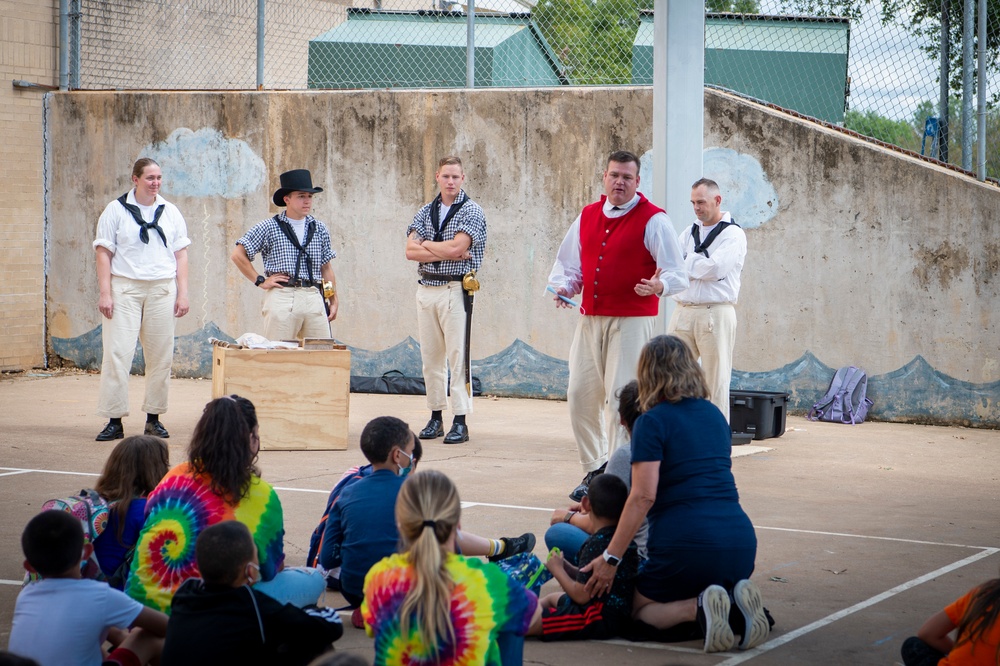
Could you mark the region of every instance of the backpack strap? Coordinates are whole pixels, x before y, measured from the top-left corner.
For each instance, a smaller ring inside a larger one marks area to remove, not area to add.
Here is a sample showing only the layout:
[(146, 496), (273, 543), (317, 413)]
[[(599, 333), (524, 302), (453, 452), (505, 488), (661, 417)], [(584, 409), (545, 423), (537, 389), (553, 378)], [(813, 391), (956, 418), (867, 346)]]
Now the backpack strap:
[(826, 410), (832, 405), (840, 391), (840, 388), (844, 381), (850, 367), (843, 367), (837, 370), (826, 393), (809, 411), (807, 415), (807, 419), (813, 421), (821, 420)]
[[(855, 426), (857, 417), (863, 419), (863, 415), (860, 412), (862, 399), (856, 399), (856, 394), (858, 387), (862, 385), (862, 392), (866, 391), (867, 376), (864, 370), (855, 366), (851, 366), (843, 392), (845, 394), (844, 407), (846, 411), (845, 416), (841, 419), (844, 424), (849, 423)], [(850, 419), (846, 418), (849, 414)]]

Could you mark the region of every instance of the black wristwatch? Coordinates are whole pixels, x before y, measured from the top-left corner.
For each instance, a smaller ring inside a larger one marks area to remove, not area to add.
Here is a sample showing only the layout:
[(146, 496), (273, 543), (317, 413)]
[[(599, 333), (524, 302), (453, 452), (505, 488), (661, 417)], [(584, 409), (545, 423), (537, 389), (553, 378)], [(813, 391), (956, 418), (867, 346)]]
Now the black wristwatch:
[(621, 563), (621, 558), (610, 554), (606, 549), (603, 553), (603, 559), (609, 564), (616, 567)]
[(266, 278), (262, 275), (258, 275), (255, 281), (255, 285), (256, 287), (260, 287), (266, 280)]

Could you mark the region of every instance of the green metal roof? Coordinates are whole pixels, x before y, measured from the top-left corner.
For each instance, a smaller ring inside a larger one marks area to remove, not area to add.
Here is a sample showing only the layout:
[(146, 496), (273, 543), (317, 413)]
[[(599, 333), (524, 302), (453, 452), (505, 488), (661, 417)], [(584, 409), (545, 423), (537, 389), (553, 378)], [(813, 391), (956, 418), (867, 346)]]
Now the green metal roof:
[[(707, 14), (705, 26), (705, 83), (725, 88), (811, 116), (834, 123), (843, 123), (848, 83), (847, 69), (849, 50), (850, 26), (848, 19), (838, 17), (826, 18), (731, 14)], [(632, 81), (636, 84), (652, 84), (653, 13), (643, 10), (632, 50)]]
[[(705, 30), (705, 48), (710, 49), (742, 50), (805, 53), (847, 54), (849, 45), (849, 20), (841, 17), (804, 17), (711, 13), (706, 15)], [(653, 46), (653, 12), (644, 9), (640, 14), (640, 23), (633, 46)]]
[[(465, 53), (467, 42), (467, 19), (465, 13), (429, 11), (384, 11), (348, 8), (347, 21), (310, 40), (308, 86), (314, 88), (336, 88), (464, 86)], [(559, 85), (565, 83), (562, 65), (528, 14), (476, 14), (475, 21), (476, 86)]]

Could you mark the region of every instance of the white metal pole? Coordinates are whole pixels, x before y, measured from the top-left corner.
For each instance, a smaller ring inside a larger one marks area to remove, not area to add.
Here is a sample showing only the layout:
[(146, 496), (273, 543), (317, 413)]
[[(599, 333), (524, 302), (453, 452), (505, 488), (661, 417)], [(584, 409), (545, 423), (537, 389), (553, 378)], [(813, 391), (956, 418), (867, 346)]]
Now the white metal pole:
[[(686, 226), (693, 217), (690, 202), (690, 185), (703, 175), (704, 105), (705, 3), (688, 0), (654, 0), (653, 100), (653, 127), (652, 184), (640, 183), (640, 189), (649, 195), (653, 203), (666, 209), (677, 231)], [(663, 318), (659, 325), (665, 333), (674, 300), (665, 299)]]
[(977, 131), (978, 159), (977, 176), (980, 181), (986, 181), (986, 95), (987, 83), (986, 64), (987, 58), (986, 54), (987, 36), (987, 0), (979, 0), (978, 38), (979, 42), (978, 51), (978, 106)]
[(263, 90), (264, 80), (265, 16), (265, 10), (266, 0), (257, 0), (257, 37), (256, 72), (256, 90)]
[(69, 74), (69, 0), (60, 0), (59, 37), (60, 46), (59, 85), (61, 90), (68, 90)]
[(466, 87), (470, 89), (475, 88), (475, 4), (474, 0), (468, 0), (467, 9), (467, 52), (466, 75)]
[(973, 120), (973, 98), (974, 20), (975, 0), (964, 0), (963, 17), (963, 58), (962, 67), (963, 73), (962, 108), (962, 132), (961, 136), (962, 154), (962, 168), (967, 171), (972, 170)]

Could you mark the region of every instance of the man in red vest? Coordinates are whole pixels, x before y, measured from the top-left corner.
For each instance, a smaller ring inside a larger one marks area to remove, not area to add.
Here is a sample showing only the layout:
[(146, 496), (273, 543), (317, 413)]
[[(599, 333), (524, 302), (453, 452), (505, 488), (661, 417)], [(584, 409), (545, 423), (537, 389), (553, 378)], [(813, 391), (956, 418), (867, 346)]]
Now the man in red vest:
[(568, 401), (572, 426), (586, 477), (570, 496), (575, 502), (581, 499), (591, 478), (602, 472), (610, 454), (622, 440), (618, 418), (618, 389), (635, 378), (641, 348), (652, 336), (661, 298), (683, 291), (689, 285), (676, 233), (667, 215), (638, 192), (640, 159), (628, 151), (615, 151), (609, 156), (603, 176), (605, 196), (584, 208), (565, 235), (549, 278), (557, 307), (572, 307), (567, 301), (580, 293), (580, 318), (569, 353)]

